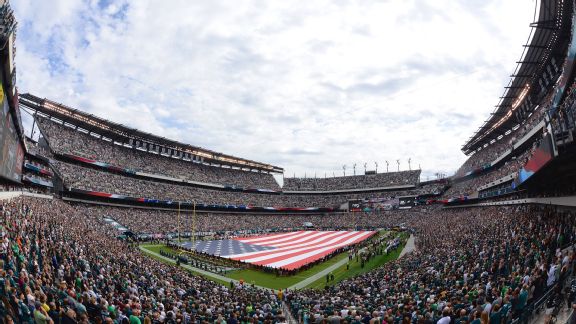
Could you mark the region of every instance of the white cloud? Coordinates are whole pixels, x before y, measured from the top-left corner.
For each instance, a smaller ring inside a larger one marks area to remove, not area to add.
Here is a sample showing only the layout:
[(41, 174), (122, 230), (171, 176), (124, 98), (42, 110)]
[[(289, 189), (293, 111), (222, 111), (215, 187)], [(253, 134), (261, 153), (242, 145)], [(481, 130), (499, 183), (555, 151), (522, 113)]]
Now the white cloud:
[(466, 159), (459, 149), (493, 109), (527, 37), (533, 12), (533, 5), (522, 0), (498, 1), (434, 1), (430, 0), (348, 1), (132, 1), (49, 1), (18, 0), (13, 3), (20, 24), (17, 61), (20, 91), (46, 97), (137, 128), (211, 149), (285, 167), (287, 176), (340, 171), (342, 165), (362, 164), (378, 161), (382, 171), (386, 160), (402, 159), (401, 169), (407, 168), (408, 157), (428, 175), (440, 171), (451, 173)]

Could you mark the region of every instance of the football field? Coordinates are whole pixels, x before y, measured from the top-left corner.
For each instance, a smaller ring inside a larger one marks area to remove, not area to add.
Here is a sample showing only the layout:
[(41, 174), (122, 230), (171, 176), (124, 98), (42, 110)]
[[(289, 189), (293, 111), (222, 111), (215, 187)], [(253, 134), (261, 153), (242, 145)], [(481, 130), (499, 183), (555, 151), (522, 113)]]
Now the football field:
[[(250, 264), (277, 269), (295, 270), (325, 257), (344, 247), (357, 244), (377, 234), (375, 231), (299, 231), (276, 234), (243, 237), (226, 240), (220, 240), (200, 241), (195, 243), (195, 251)], [(192, 242), (186, 242), (181, 245), (188, 249), (192, 250)]]
[[(235, 270), (220, 274), (203, 271), (188, 264), (181, 264), (185, 269), (222, 283), (230, 282), (231, 280), (273, 289), (284, 289), (289, 288), (293, 289), (308, 288), (322, 289), (327, 285), (333, 285), (347, 278), (364, 273), (398, 258), (409, 235), (401, 233), (381, 231), (372, 233), (367, 239), (388, 235), (392, 238), (398, 237), (401, 241), (400, 246), (388, 254), (378, 255), (364, 264), (356, 259), (348, 260), (348, 252), (336, 253), (329, 258), (300, 270), (296, 274), (279, 276), (273, 272), (268, 272), (248, 267)], [(143, 252), (160, 261), (174, 264), (176, 261), (160, 256), (159, 252), (163, 251), (185, 256), (189, 258), (196, 258), (192, 255), (160, 244), (152, 245), (143, 244), (140, 248)], [(197, 242), (196, 246), (205, 251), (206, 245), (211, 246), (206, 250), (215, 252), (212, 255), (218, 255), (218, 240)], [(221, 242), (219, 252), (228, 251), (224, 246), (228, 244), (239, 246), (242, 244)], [(271, 234), (264, 236), (253, 236), (249, 239), (274, 239)], [(326, 274), (334, 275), (334, 280), (326, 280)], [(182, 242), (183, 245), (191, 246), (191, 242)], [(264, 251), (271, 251), (275, 249), (264, 249)], [(290, 232), (294, 235), (299, 232)], [(249, 238), (237, 238), (243, 240)], [(292, 241), (297, 240), (292, 237)], [(287, 235), (290, 233), (282, 233)]]

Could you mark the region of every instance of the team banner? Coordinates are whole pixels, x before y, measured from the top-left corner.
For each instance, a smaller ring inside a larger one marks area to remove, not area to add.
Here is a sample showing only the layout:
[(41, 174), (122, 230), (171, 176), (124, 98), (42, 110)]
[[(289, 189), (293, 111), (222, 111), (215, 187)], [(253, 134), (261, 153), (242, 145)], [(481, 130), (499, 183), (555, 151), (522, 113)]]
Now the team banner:
[(52, 173), (49, 171), (45, 169), (39, 168), (39, 167), (34, 165), (27, 162), (24, 164), (24, 168), (31, 171), (44, 175), (48, 176), (52, 176)]
[(111, 170), (128, 174), (135, 174), (135, 171), (127, 168), (124, 168), (112, 165), (108, 163), (90, 159), (70, 154), (63, 154), (66, 158), (87, 164), (88, 164)]
[(518, 172), (518, 176), (513, 183), (513, 188), (515, 188), (523, 183), (527, 180), (543, 167), (550, 161), (553, 159), (554, 155), (552, 142), (553, 138), (551, 134), (546, 134), (542, 139), (540, 143), (532, 154), (525, 166)]
[(67, 158), (79, 162), (122, 173), (129, 175), (136, 175), (150, 178), (167, 180), (170, 181), (210, 187), (223, 188), (232, 191), (246, 192), (265, 193), (280, 193), (280, 191), (267, 189), (249, 188), (245, 188), (232, 185), (221, 185), (197, 182), (160, 175), (141, 172), (131, 169), (113, 165), (106, 162), (99, 161), (82, 157), (80, 156), (69, 154), (63, 154), (61, 155)]
[(249, 192), (268, 193), (280, 193), (281, 191), (274, 190), (270, 189), (248, 188), (241, 187), (232, 185), (224, 185), (223, 187), (228, 190), (233, 191)]
[(276, 212), (332, 212), (336, 209), (328, 207), (270, 207), (262, 206), (240, 205), (221, 205), (213, 204), (195, 203), (188, 201), (180, 201), (164, 200), (152, 198), (136, 197), (132, 197), (119, 194), (112, 194), (103, 192), (86, 190), (71, 188), (68, 192), (85, 196), (95, 197), (130, 202), (142, 203), (149, 204), (168, 205), (172, 208), (180, 204), (180, 207), (191, 209), (194, 205), (196, 209), (205, 210), (224, 210), (247, 211), (257, 211), (261, 212), (265, 211)]

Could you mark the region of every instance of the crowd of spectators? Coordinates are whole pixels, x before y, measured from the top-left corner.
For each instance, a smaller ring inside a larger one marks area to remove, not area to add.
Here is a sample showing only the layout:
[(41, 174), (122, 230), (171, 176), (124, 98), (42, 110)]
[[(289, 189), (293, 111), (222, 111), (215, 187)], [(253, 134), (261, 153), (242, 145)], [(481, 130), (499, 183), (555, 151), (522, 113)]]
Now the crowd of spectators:
[(576, 220), (571, 212), (524, 207), (496, 207), (476, 209), (436, 211), (411, 221), (408, 226), (415, 230), (417, 249), (411, 253), (374, 271), (345, 280), (323, 291), (307, 290), (288, 293), (286, 297), (294, 313), (300, 320), (311, 323), (329, 322), (368, 323), (373, 321), (391, 323), (503, 323), (507, 320), (519, 317), (530, 303), (536, 300), (557, 283), (562, 284), (571, 271), (574, 259), (574, 250), (561, 251), (563, 247), (574, 242)]
[(24, 188), (20, 185), (18, 185), (12, 182), (1, 179), (0, 180), (0, 191), (7, 192), (18, 191), (20, 191)]
[(551, 120), (555, 134), (560, 134), (567, 131), (573, 131), (576, 126), (576, 108), (574, 104), (576, 100), (576, 83), (573, 83), (571, 87), (566, 90), (566, 96), (558, 109), (556, 113)]
[[(104, 162), (124, 168), (177, 178), (208, 183), (239, 186), (245, 188), (254, 188), (280, 190), (279, 185), (271, 174), (215, 167), (168, 157), (122, 146), (73, 129), (69, 127), (41, 117), (37, 117), (38, 124), (53, 151), (60, 154), (69, 154)], [(371, 175), (359, 175), (324, 178), (284, 178), (283, 190), (290, 191), (317, 191), (377, 188), (407, 185), (416, 185), (419, 181), (421, 170), (382, 173)], [(35, 144), (30, 147), (39, 148)]]
[(237, 186), (247, 188), (254, 188), (278, 190), (281, 188), (271, 174), (219, 167), (215, 167), (160, 155), (122, 146), (84, 133), (41, 117), (35, 118), (42, 132), (46, 137), (52, 151), (59, 154), (70, 154), (107, 163), (124, 168), (199, 182)]
[(90, 217), (79, 208), (67, 204), (59, 200), (19, 199), (2, 202), (0, 261), (0, 320), (4, 323), (177, 323), (218, 322), (234, 319), (240, 321), (285, 322), (277, 295), (272, 290), (262, 290), (244, 285), (223, 286), (199, 276), (195, 276), (180, 268), (163, 264), (140, 253), (137, 248), (111, 237), (110, 229), (99, 219)]
[[(514, 143), (530, 131), (536, 124), (542, 120), (544, 114), (549, 108), (551, 104), (548, 104), (538, 109), (516, 130), (493, 144), (471, 156), (459, 169), (453, 178), (456, 179), (463, 176), (470, 171), (489, 162), (493, 161), (507, 149), (511, 149)], [(487, 172), (461, 182), (454, 183), (450, 189), (446, 191), (444, 197), (448, 198), (468, 195), (474, 192), (481, 186), (489, 183), (510, 174), (518, 172), (526, 163), (540, 142), (541, 137), (537, 137), (530, 148), (517, 155), (511, 154), (512, 158), (496, 169), (491, 169)], [(560, 133), (569, 129), (572, 130), (576, 127), (576, 110), (573, 106), (576, 99), (576, 85), (574, 82), (566, 91), (566, 96), (561, 103), (551, 121), (555, 133)], [(549, 95), (545, 102), (551, 103), (552, 95)]]
[(41, 156), (45, 157), (49, 157), (51, 156), (49, 152), (42, 146), (38, 145), (38, 143), (28, 138), (26, 138), (26, 144), (27, 152), (32, 154)]
[(50, 193), (50, 189), (45, 187), (35, 186), (30, 186), (26, 185), (18, 184), (0, 179), (0, 192), (25, 192), (43, 194), (48, 194)]
[[(474, 170), (490, 164), (507, 151), (512, 149), (514, 145), (533, 129), (537, 124), (541, 122), (547, 109), (547, 106), (542, 105), (537, 108), (519, 127), (507, 135), (505, 135), (499, 140), (476, 152), (468, 158), (455, 174), (453, 178), (459, 178)], [(551, 94), (545, 101), (551, 99)]]
[(22, 181), (33, 186), (36, 192), (45, 194), (50, 192), (50, 188), (52, 185), (52, 172), (50, 168), (47, 163), (41, 160), (36, 159), (28, 155), (25, 156), (22, 178)]
[(509, 160), (495, 169), (490, 169), (484, 173), (476, 176), (471, 177), (462, 181), (452, 183), (451, 187), (445, 191), (443, 198), (451, 198), (455, 197), (468, 196), (479, 190), (480, 187), (502, 178), (508, 175), (515, 175), (524, 166), (536, 147), (534, 145), (532, 148), (528, 149)]
[[(491, 324), (520, 316), (527, 306), (557, 284), (565, 281), (573, 266), (574, 252), (570, 247), (576, 237), (576, 217), (570, 212), (541, 207), (518, 206), (446, 210), (435, 209), (381, 215), (381, 226), (403, 225), (412, 229), (416, 238), (416, 250), (373, 271), (347, 279), (321, 290), (284, 291), (281, 297), (287, 301), (293, 313), (299, 320), (310, 323), (329, 322), (370, 323), (374, 321), (392, 323), (441, 323), (448, 322), (468, 323), (476, 319), (489, 318)], [(81, 204), (71, 205), (56, 199), (19, 198), (2, 202), (0, 260), (0, 319), (6, 322), (67, 323), (84, 322), (103, 323), (186, 323), (224, 321), (255, 322), (285, 322), (278, 293), (237, 283), (223, 286), (170, 265), (159, 262), (142, 254), (136, 246), (121, 240), (115, 240), (116, 230), (103, 221), (104, 215), (123, 217), (117, 208), (89, 207)], [(333, 215), (338, 228), (350, 220), (345, 215)], [(154, 218), (159, 215), (144, 215), (133, 209), (133, 218)], [(283, 226), (286, 218), (276, 218), (269, 225)]]
[(315, 214), (267, 214), (251, 213), (245, 214), (231, 213), (209, 213), (197, 212), (194, 217), (193, 212), (181, 212), (179, 217), (177, 211), (169, 211), (146, 209), (117, 208), (100, 206), (85, 206), (84, 211), (92, 216), (102, 218), (110, 218), (137, 234), (160, 234), (177, 233), (180, 224), (180, 232), (190, 231), (194, 224), (196, 231), (207, 235), (232, 236), (269, 230), (277, 230), (289, 231), (303, 228), (304, 224), (310, 222), (315, 229), (331, 230), (384, 228), (396, 225), (411, 217), (416, 217), (419, 213), (404, 211), (387, 211), (366, 213), (362, 212)]
[(52, 185), (52, 178), (48, 176), (27, 170), (24, 170), (22, 178), (23, 181), (28, 181), (35, 184), (40, 184), (48, 186), (48, 185)]
[(141, 197), (154, 199), (178, 201), (194, 201), (200, 204), (217, 205), (244, 205), (274, 207), (329, 207), (336, 208), (350, 200), (383, 197), (412, 195), (438, 190), (437, 186), (433, 184), (412, 190), (407, 190), (388, 192), (314, 195), (304, 194), (278, 194), (238, 192), (207, 189), (181, 184), (144, 180), (131, 177), (97, 170), (57, 161), (53, 161), (53, 165), (62, 176), (67, 188), (96, 191), (133, 197)]
[(284, 178), (283, 190), (288, 191), (326, 191), (333, 190), (356, 189), (378, 188), (411, 185), (415, 185), (419, 182), (421, 170), (414, 170), (410, 171), (404, 171), (362, 175), (356, 175), (321, 178)]

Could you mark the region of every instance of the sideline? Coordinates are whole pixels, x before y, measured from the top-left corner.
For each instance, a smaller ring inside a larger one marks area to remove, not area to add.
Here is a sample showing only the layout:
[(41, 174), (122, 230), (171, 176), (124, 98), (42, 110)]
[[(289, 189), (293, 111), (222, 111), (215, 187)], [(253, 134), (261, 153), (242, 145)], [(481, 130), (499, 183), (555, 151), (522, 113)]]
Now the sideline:
[[(180, 266), (186, 269), (194, 272), (199, 273), (207, 277), (230, 283), (228, 282), (232, 281), (236, 284), (240, 284), (238, 280), (229, 278), (224, 276), (201, 269), (184, 264), (180, 264)], [(149, 250), (145, 247), (150, 247), (155, 245), (138, 245), (139, 249), (144, 253), (154, 255), (154, 256), (171, 263), (176, 265), (176, 261), (172, 259), (159, 254)], [(261, 289), (277, 291), (275, 289), (254, 285), (256, 287)], [(245, 285), (251, 286), (253, 285), (245, 283)]]

